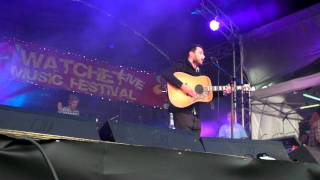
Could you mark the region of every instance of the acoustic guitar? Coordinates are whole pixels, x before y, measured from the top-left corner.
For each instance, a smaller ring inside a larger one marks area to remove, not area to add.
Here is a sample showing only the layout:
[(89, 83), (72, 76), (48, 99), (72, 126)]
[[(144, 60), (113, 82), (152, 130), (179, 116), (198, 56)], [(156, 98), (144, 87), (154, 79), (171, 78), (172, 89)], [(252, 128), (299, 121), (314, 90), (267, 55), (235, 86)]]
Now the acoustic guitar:
[[(213, 91), (221, 91), (225, 90), (227, 86), (213, 86), (212, 87), (210, 78), (206, 76), (193, 76), (186, 73), (180, 72), (175, 72), (174, 75), (175, 77), (195, 91), (198, 96), (195, 98), (193, 98), (184, 93), (181, 89), (176, 87), (169, 83), (167, 83), (167, 88), (169, 100), (171, 104), (179, 108), (182, 108), (187, 107), (197, 102), (208, 102), (212, 101), (213, 97)], [(232, 89), (234, 90), (242, 90), (247, 92), (252, 90), (251, 86), (246, 84), (247, 85), (238, 86), (235, 88)]]

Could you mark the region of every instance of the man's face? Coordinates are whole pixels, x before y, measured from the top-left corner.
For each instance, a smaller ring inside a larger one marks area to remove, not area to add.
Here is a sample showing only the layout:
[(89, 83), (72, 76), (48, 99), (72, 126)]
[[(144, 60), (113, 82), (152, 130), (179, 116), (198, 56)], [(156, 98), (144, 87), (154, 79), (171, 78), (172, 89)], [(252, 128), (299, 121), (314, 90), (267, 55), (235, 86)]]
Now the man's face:
[(195, 50), (190, 52), (189, 54), (190, 56), (196, 64), (201, 65), (203, 64), (205, 57), (203, 49), (201, 47), (197, 47)]
[(319, 128), (319, 120), (317, 119), (315, 119), (311, 121), (311, 128)]
[(228, 124), (229, 122), (230, 124), (233, 116), (231, 112), (230, 111), (227, 115)]
[(73, 100), (69, 102), (69, 105), (70, 109), (75, 110), (77, 109), (79, 102), (80, 101), (74, 100)]

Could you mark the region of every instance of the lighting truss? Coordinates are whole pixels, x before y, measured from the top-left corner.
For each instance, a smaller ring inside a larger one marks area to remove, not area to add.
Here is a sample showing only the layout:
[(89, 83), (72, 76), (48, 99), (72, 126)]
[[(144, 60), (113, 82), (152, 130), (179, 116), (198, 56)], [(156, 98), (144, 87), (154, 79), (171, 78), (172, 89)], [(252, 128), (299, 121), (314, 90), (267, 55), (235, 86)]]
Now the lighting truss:
[(209, 20), (211, 20), (214, 18), (218, 21), (219, 21), (221, 26), (220, 27), (219, 31), (230, 41), (234, 40), (239, 38), (238, 31), (239, 33), (239, 29), (236, 24), (234, 24), (230, 18), (220, 9), (210, 0), (201, 0), (200, 6), (201, 8), (202, 9), (196, 11), (205, 18)]

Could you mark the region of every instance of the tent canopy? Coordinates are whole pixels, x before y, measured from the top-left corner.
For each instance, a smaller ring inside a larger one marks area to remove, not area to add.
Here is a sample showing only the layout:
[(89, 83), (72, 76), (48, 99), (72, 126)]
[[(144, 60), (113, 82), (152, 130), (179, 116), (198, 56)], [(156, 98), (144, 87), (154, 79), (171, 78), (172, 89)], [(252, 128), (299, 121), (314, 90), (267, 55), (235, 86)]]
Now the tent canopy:
[[(260, 88), (271, 83), (276, 83), (285, 80), (284, 77), (289, 75), (312, 63), (318, 67), (320, 67), (318, 62), (320, 61), (320, 3), (311, 7), (262, 27), (254, 30), (244, 35), (244, 61), (246, 70), (250, 83)], [(314, 73), (319, 72), (319, 68), (312, 66), (305, 71), (305, 74), (300, 74), (298, 75), (303, 76), (311, 71)]]

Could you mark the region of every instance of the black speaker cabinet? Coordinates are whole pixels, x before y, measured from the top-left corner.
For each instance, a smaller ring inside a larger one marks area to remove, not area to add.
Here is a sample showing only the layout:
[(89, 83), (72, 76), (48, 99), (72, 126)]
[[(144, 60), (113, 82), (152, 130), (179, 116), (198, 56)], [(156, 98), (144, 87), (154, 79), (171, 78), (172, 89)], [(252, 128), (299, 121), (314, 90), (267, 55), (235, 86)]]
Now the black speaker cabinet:
[(294, 161), (302, 162), (317, 163), (319, 164), (320, 162), (320, 149), (318, 148), (306, 146), (300, 146), (299, 148), (289, 153), (289, 157)]
[(66, 136), (82, 138), (99, 140), (98, 131), (97, 133), (95, 118), (80, 117), (64, 115), (60, 114), (42, 113), (37, 113), (29, 111), (11, 107), (5, 106), (0, 106), (0, 128), (5, 129), (25, 131), (31, 132), (48, 134)]

